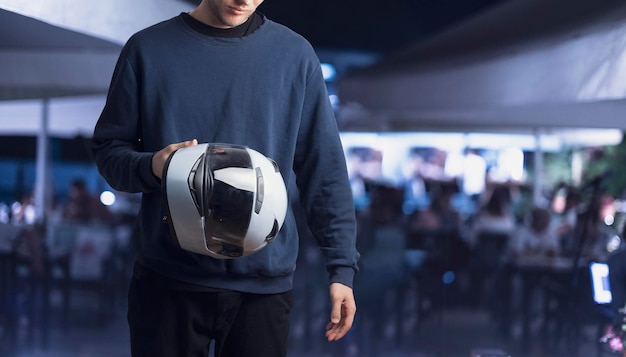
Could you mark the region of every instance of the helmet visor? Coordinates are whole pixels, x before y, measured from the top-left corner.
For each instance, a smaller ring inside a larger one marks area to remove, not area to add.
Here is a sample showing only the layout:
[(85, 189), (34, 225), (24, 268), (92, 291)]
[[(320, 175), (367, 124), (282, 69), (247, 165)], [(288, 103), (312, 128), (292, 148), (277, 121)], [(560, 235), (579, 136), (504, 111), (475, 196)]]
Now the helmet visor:
[(212, 144), (207, 147), (204, 163), (203, 197), (201, 207), (204, 219), (204, 228), (205, 240), (208, 248), (216, 253), (231, 257), (238, 257), (243, 255), (243, 243), (249, 227), (254, 201), (254, 191), (247, 190), (233, 186), (227, 182), (215, 179), (214, 173), (220, 170), (238, 168), (253, 170), (251, 159), (245, 147), (222, 144)]

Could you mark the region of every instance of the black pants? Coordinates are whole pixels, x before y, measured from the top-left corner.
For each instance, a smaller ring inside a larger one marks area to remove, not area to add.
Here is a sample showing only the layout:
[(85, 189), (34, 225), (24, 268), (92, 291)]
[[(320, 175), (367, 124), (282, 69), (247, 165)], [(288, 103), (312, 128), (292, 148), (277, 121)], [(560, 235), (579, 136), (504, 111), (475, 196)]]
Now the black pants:
[(289, 316), (293, 303), (292, 292), (264, 295), (252, 294), (229, 291), (214, 292), (181, 290), (164, 287), (157, 274), (135, 274), (131, 280), (129, 294), (128, 320), (130, 329), (132, 357), (208, 357), (210, 344), (215, 341), (215, 357), (277, 357), (286, 356), (289, 330)]

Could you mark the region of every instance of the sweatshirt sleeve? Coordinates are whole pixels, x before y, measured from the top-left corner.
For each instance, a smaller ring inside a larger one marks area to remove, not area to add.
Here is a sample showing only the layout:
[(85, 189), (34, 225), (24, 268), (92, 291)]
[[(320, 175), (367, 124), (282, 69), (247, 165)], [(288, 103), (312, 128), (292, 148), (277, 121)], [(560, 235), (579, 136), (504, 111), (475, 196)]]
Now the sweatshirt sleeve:
[(313, 74), (307, 84), (307, 94), (304, 102), (302, 119), (295, 156), (294, 169), (301, 201), (306, 214), (309, 227), (321, 250), (331, 282), (337, 282), (352, 287), (354, 276), (358, 269), (359, 254), (356, 248), (356, 224), (353, 200), (348, 178), (344, 153), (341, 143), (333, 110), (329, 100), (325, 84), (319, 68)]
[(124, 47), (115, 68), (104, 108), (95, 127), (92, 142), (92, 149), (99, 172), (114, 189), (127, 192), (151, 192), (160, 189), (160, 180), (152, 173), (151, 162), (153, 153), (143, 151), (140, 105), (140, 92), (137, 75), (129, 59), (129, 47)]

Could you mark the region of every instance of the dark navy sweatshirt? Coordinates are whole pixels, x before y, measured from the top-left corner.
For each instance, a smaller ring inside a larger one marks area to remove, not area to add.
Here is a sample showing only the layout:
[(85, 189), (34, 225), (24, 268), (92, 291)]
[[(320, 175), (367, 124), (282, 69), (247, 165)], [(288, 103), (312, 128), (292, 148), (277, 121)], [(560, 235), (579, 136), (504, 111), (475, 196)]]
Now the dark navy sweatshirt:
[(169, 144), (195, 139), (202, 143), (228, 143), (245, 145), (275, 160), (287, 185), (294, 181), (311, 231), (324, 256), (330, 281), (352, 286), (359, 256), (355, 246), (356, 231), (353, 202), (347, 175), (344, 153), (318, 59), (312, 47), (304, 38), (287, 28), (264, 17), (258, 29), (243, 37), (229, 38), (208, 36), (193, 29), (180, 15), (134, 34), (123, 48), (114, 71), (106, 103), (94, 130), (93, 150), (98, 170), (115, 190), (142, 193), (142, 200), (133, 234), (133, 242), (138, 262), (147, 268), (173, 279), (207, 287), (257, 293), (278, 293), (291, 289), (298, 249), (298, 232), (290, 204), (282, 229), (277, 238), (257, 253), (242, 258), (223, 260), (184, 251), (176, 243), (162, 219), (164, 211), (160, 180), (151, 172), (152, 155)]

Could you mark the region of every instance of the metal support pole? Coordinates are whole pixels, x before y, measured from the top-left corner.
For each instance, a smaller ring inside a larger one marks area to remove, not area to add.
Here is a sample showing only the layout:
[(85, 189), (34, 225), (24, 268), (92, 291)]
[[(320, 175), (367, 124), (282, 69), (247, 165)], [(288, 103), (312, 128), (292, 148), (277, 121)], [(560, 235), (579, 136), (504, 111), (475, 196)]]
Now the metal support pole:
[(541, 137), (540, 130), (536, 128), (535, 133), (535, 143), (534, 162), (533, 185), (533, 202), (535, 206), (540, 206), (543, 202), (542, 203), (543, 197), (542, 193), (543, 185), (543, 152), (541, 142)]
[(45, 223), (50, 201), (50, 191), (48, 186), (49, 178), (49, 139), (50, 101), (48, 97), (42, 100), (41, 122), (37, 137), (36, 177), (34, 194), (36, 213), (36, 223)]

